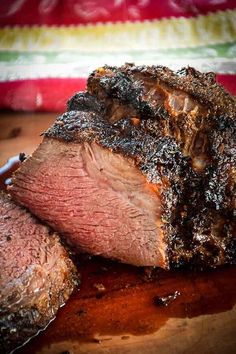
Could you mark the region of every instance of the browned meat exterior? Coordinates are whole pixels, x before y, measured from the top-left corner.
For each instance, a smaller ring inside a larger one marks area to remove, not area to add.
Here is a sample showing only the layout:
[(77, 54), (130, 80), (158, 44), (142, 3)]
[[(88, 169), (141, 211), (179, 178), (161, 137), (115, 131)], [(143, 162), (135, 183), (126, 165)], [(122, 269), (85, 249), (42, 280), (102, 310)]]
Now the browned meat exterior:
[[(195, 171), (191, 173), (189, 181), (186, 185), (186, 189), (182, 196), (183, 202), (178, 211), (177, 220), (181, 220), (176, 226), (176, 236), (171, 238), (170, 247), (171, 260), (175, 264), (185, 264), (189, 256), (190, 262), (204, 265), (207, 264), (217, 265), (227, 263), (235, 263), (236, 255), (236, 176), (235, 172), (236, 164), (236, 120), (226, 117), (221, 116), (219, 117), (211, 117), (211, 127), (206, 133), (209, 142), (208, 155), (210, 158), (204, 170), (198, 173)], [(181, 214), (185, 216), (181, 219)]]
[[(94, 94), (101, 99), (109, 97), (112, 99), (118, 99), (118, 104), (123, 103), (130, 103), (132, 107), (142, 114), (144, 119), (151, 117), (159, 117), (164, 110), (171, 114), (176, 115), (193, 111), (196, 106), (198, 106), (198, 112), (201, 109), (209, 111), (216, 114), (227, 114), (228, 116), (235, 117), (236, 110), (235, 103), (235, 98), (225, 91), (223, 87), (216, 83), (215, 73), (209, 73), (203, 74), (191, 67), (185, 68), (175, 72), (166, 67), (160, 66), (136, 66), (132, 64), (127, 64), (121, 67), (113, 67), (105, 66), (94, 71), (90, 76), (88, 80), (88, 92)], [(69, 103), (69, 107), (73, 101), (73, 98)]]
[[(213, 73), (203, 74), (192, 68), (185, 68), (175, 73), (167, 68), (161, 67), (136, 67), (131, 64), (119, 68), (106, 66), (97, 70), (90, 75), (88, 82), (88, 91), (106, 107), (106, 118), (111, 122), (119, 120), (125, 108), (125, 116), (132, 120), (138, 121), (145, 131), (158, 139), (162, 136), (175, 138), (183, 155), (189, 158), (189, 175), (185, 179), (185, 187), (178, 201), (175, 216), (175, 221), (171, 223), (175, 230), (173, 234), (169, 234), (169, 247), (171, 262), (179, 265), (191, 259), (191, 262), (216, 265), (230, 261), (233, 262), (235, 257), (236, 233), (235, 221), (236, 161), (236, 99), (228, 94), (221, 86), (217, 84)], [(75, 100), (75, 95), (69, 103), (69, 107)]]
[[(211, 126), (212, 121), (211, 117), (222, 115), (232, 117), (236, 117), (236, 102), (235, 98), (229, 95), (221, 86), (216, 84), (214, 73), (203, 74), (192, 68), (185, 68), (175, 73), (169, 69), (161, 66), (145, 67), (137, 67), (133, 65), (126, 65), (120, 68), (112, 67), (107, 67), (101, 68), (91, 74), (88, 80), (88, 92), (100, 101), (106, 109), (106, 116), (111, 123), (122, 118), (136, 118), (140, 119), (140, 124), (144, 126), (145, 130), (156, 137), (163, 136), (171, 136), (175, 138), (180, 145), (182, 151), (185, 156), (191, 156), (193, 167), (197, 169), (204, 168), (208, 160), (207, 152), (209, 147), (206, 131)], [(76, 103), (76, 95), (68, 104), (68, 110), (75, 109)], [(81, 105), (78, 102), (77, 107)], [(206, 117), (210, 117), (207, 121)]]
[(0, 307), (0, 353), (7, 353), (21, 345), (40, 330), (44, 328), (54, 317), (60, 306), (63, 305), (70, 295), (75, 285), (75, 269), (64, 248), (60, 243), (58, 236), (47, 227), (41, 224), (24, 209), (18, 206), (6, 195), (2, 193), (0, 197)]
[(94, 72), (88, 80), (88, 92), (76, 94), (68, 103), (69, 112), (62, 115), (46, 133), (43, 142), (32, 156), (24, 162), (16, 174), (11, 189), (12, 196), (64, 235), (69, 243), (84, 251), (105, 256), (136, 265), (153, 265), (165, 268), (187, 264), (200, 267), (211, 266), (235, 262), (236, 247), (235, 222), (235, 156), (236, 137), (235, 118), (235, 99), (216, 84), (213, 74), (202, 74), (190, 68), (175, 73), (164, 67), (136, 67), (132, 65), (126, 65), (120, 68), (103, 67)]

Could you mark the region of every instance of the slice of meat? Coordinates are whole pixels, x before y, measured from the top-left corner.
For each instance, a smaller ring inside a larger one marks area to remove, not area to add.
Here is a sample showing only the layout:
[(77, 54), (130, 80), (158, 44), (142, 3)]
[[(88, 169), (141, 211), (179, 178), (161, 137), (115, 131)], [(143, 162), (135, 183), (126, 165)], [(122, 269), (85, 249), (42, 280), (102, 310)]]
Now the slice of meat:
[(79, 247), (83, 251), (117, 259), (123, 262), (140, 265), (168, 267), (163, 216), (170, 219), (175, 199), (171, 184), (178, 183), (172, 179), (172, 175), (177, 181), (176, 175), (185, 167), (184, 162), (173, 139), (165, 138), (157, 142), (150, 136), (144, 137), (141, 131), (133, 127), (125, 126), (125, 120), (121, 126), (113, 127), (93, 113), (73, 111), (65, 114), (57, 120), (53, 127), (46, 132), (46, 137), (41, 145), (34, 153), (32, 157), (25, 161), (15, 175), (11, 193), (20, 203), (28, 206), (33, 213), (65, 235), (68, 242)]
[(65, 249), (61, 244), (57, 235), (46, 226), (42, 225), (38, 220), (31, 216), (29, 212), (15, 204), (8, 196), (2, 193), (0, 196), (0, 266), (1, 270), (0, 275), (0, 353), (7, 353), (21, 345), (49, 323), (54, 317), (57, 311), (66, 301), (70, 295), (76, 283), (75, 269)]

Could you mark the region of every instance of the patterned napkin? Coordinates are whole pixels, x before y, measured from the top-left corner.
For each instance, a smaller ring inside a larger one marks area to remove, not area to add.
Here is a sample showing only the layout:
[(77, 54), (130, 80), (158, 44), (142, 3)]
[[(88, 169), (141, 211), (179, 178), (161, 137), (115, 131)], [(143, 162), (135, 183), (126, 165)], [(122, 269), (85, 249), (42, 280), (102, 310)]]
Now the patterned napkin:
[(190, 65), (202, 71), (215, 71), (218, 75), (218, 80), (232, 93), (236, 95), (236, 0), (170, 0), (164, 1), (146, 0), (12, 0), (0, 2), (0, 108), (9, 108), (17, 110), (63, 111), (67, 100), (73, 93), (85, 88), (87, 75), (94, 69), (105, 64), (114, 65), (121, 65), (127, 62), (150, 65), (155, 64), (165, 65), (175, 69)]

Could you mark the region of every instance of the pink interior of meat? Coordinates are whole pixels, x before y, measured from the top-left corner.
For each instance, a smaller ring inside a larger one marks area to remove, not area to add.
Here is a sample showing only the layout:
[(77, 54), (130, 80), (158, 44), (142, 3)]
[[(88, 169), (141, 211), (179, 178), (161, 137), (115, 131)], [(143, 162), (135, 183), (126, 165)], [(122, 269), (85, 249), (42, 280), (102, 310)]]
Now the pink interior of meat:
[(22, 166), (18, 173), (11, 191), (18, 200), (29, 208), (35, 214), (52, 225), (55, 229), (64, 234), (68, 241), (82, 250), (94, 254), (98, 254), (136, 265), (153, 265), (166, 267), (166, 248), (161, 227), (161, 202), (158, 192), (159, 186), (154, 190), (132, 161), (101, 147), (95, 143), (89, 144), (66, 143), (50, 139), (45, 140), (34, 154), (32, 159), (28, 159)]
[[(10, 201), (4, 198), (4, 200), (0, 199), (0, 233), (1, 241), (0, 245), (1, 259), (1, 263), (5, 262), (5, 266), (1, 272), (1, 277), (4, 280), (11, 277), (13, 272), (15, 278), (19, 277), (27, 268), (29, 266), (33, 263), (44, 264), (46, 253), (40, 250), (40, 245), (47, 245), (47, 241), (43, 238), (47, 236), (48, 232), (47, 227), (37, 224), (30, 215)], [(19, 259), (21, 263), (19, 268), (17, 266)], [(34, 242), (30, 242), (33, 238)], [(9, 262), (10, 266), (6, 266)]]
[(35, 297), (39, 297), (41, 291), (45, 291), (50, 284), (45, 285), (47, 278), (52, 270), (56, 272), (58, 266), (60, 269), (64, 261), (64, 249), (54, 235), (49, 235), (49, 228), (39, 223), (27, 212), (18, 206), (4, 195), (0, 195), (0, 293), (0, 300), (1, 306), (5, 305), (13, 310), (15, 306), (23, 305), (24, 302), (33, 302)]

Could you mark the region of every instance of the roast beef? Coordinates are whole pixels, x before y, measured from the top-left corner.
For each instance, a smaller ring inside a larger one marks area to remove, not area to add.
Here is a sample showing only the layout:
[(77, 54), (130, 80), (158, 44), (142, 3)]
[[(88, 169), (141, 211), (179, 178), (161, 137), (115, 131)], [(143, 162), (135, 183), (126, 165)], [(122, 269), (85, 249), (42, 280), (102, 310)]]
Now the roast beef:
[(68, 112), (58, 118), (52, 127), (46, 132), (42, 143), (29, 159), (25, 161), (15, 175), (10, 192), (17, 201), (26, 206), (36, 215), (63, 234), (68, 243), (79, 250), (101, 255), (135, 265), (158, 266), (165, 268), (187, 264), (203, 267), (235, 262), (235, 165), (235, 152), (236, 140), (235, 115), (236, 109), (235, 100), (216, 83), (214, 75), (200, 73), (190, 68), (175, 73), (164, 67), (136, 67), (132, 65), (126, 65), (120, 68), (105, 67), (97, 70), (89, 76), (87, 92), (77, 94), (68, 102)]
[(70, 295), (75, 285), (76, 280), (75, 269), (65, 249), (61, 244), (57, 235), (46, 226), (42, 225), (38, 220), (31, 216), (29, 212), (15, 204), (8, 196), (2, 193), (0, 197), (0, 307), (0, 353), (7, 353), (22, 344), (46, 326), (54, 317), (59, 307), (63, 305)]

